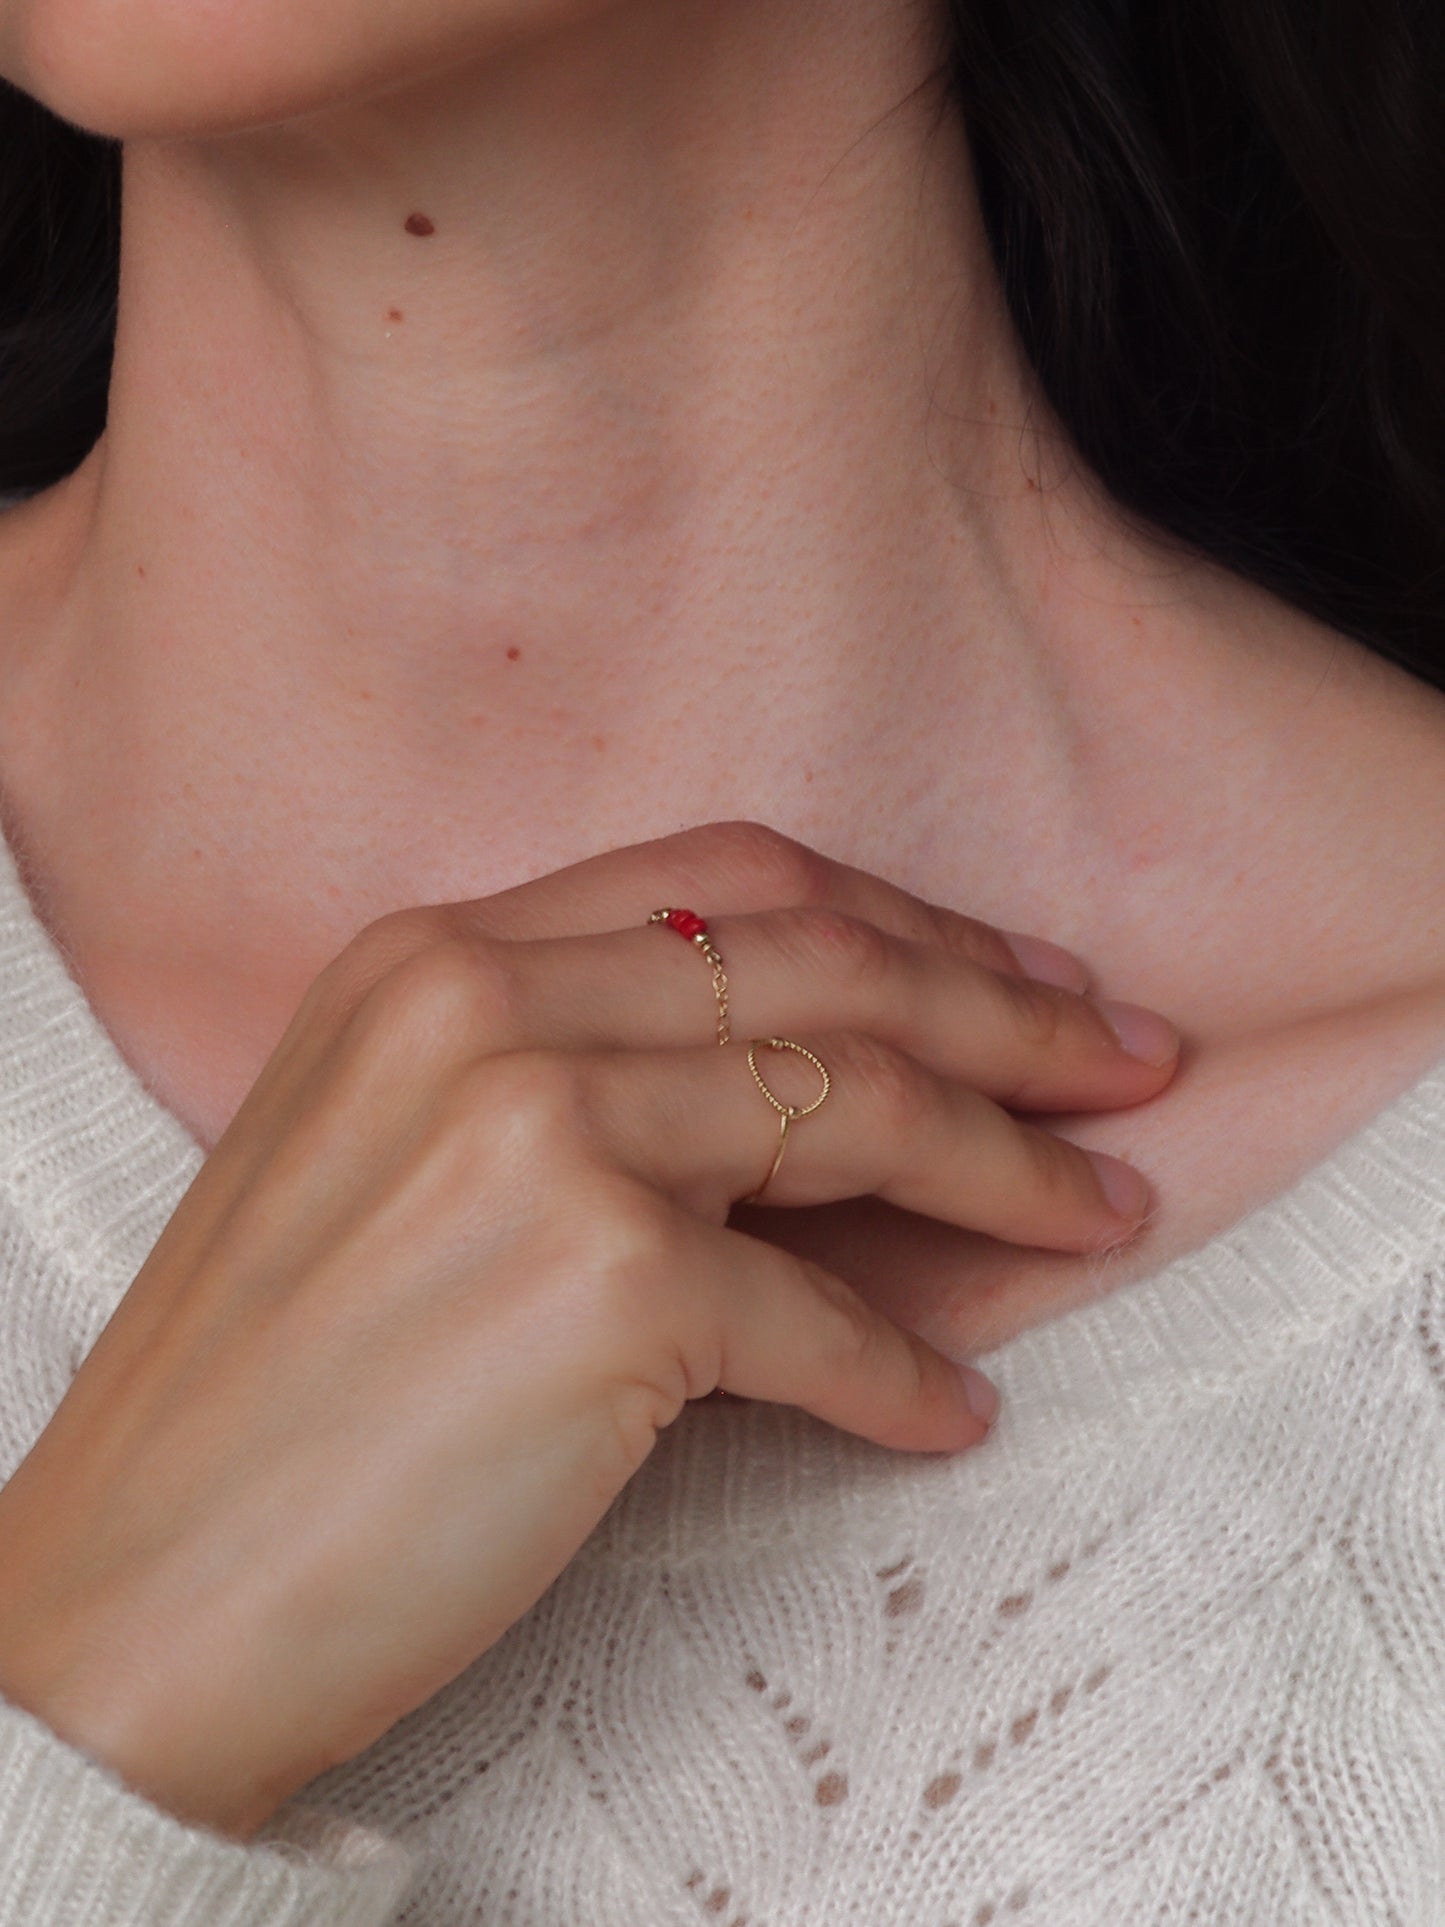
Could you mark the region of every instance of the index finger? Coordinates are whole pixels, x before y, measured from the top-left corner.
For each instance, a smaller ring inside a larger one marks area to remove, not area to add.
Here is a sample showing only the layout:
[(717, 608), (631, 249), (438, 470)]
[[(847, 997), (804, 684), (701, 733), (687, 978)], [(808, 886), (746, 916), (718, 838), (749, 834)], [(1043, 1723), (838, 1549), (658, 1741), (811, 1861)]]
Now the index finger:
[(644, 921), (660, 903), (683, 904), (708, 917), (808, 906), (829, 907), (851, 914), (898, 938), (941, 946), (955, 955), (1011, 975), (1024, 975), (1081, 993), (1091, 984), (1087, 968), (1067, 951), (1042, 939), (1017, 935), (914, 895), (873, 874), (831, 858), (762, 824), (745, 820), (712, 823), (596, 856), (486, 898), (451, 906), (461, 929), (486, 936), (521, 939), (605, 934)]

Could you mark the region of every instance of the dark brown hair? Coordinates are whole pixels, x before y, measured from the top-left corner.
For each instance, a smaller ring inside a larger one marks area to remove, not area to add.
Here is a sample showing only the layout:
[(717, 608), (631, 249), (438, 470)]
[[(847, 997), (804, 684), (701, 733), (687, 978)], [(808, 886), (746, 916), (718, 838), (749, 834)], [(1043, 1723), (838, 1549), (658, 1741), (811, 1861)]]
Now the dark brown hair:
[(1087, 461), (1118, 500), (1184, 541), (1445, 687), (1445, 4), (1424, 0), (950, 0), (953, 86), (966, 114), (986, 217), (1014, 319), (1048, 396)]
[(91, 447), (103, 426), (115, 320), (119, 231), (119, 153), (115, 145), (78, 132), (0, 81), (0, 493), (46, 486), (71, 470)]
[[(950, 39), (948, 80), (969, 132), (986, 220), (1013, 318), (1045, 392), (1088, 464), (1118, 501), (1157, 527), (1445, 688), (1445, 4), (1440, 0), (942, 0)], [(73, 467), (101, 430), (114, 315), (118, 216), (116, 151), (0, 89), (0, 489), (41, 486)]]

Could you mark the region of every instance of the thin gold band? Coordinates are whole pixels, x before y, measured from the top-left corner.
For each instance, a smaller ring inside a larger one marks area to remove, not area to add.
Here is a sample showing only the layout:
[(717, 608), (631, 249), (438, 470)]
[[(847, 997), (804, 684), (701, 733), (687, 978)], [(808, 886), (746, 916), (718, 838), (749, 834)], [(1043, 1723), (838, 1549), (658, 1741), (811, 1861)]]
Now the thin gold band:
[[(831, 1088), (831, 1076), (821, 1060), (803, 1046), (786, 1039), (773, 1037), (752, 1039), (748, 1048), (748, 1065), (757, 1086), (780, 1117), (779, 1141), (769, 1170), (760, 1187), (739, 1202), (757, 1203), (774, 1179), (783, 1159), (791, 1123), (816, 1111), (828, 1096)], [(773, 1051), (788, 1050), (800, 1055), (813, 1065), (822, 1079), (822, 1087), (818, 1096), (807, 1106), (790, 1105), (776, 1096), (763, 1077), (757, 1062), (757, 1050), (764, 1046)]]

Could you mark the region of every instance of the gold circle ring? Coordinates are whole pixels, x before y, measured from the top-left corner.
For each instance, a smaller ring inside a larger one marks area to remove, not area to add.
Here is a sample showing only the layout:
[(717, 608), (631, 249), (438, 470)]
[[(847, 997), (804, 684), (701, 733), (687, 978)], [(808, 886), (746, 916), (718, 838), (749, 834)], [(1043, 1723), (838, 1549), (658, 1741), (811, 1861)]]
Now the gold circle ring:
[[(791, 1123), (815, 1112), (828, 1097), (831, 1087), (831, 1075), (819, 1058), (800, 1044), (778, 1037), (754, 1038), (748, 1045), (747, 1062), (753, 1078), (761, 1092), (780, 1117), (779, 1139), (771, 1165), (761, 1185), (739, 1203), (757, 1203), (773, 1180), (782, 1162)], [(761, 1047), (774, 1051), (790, 1051), (806, 1059), (821, 1076), (822, 1087), (817, 1097), (805, 1107), (786, 1103), (772, 1091), (759, 1068), (756, 1055)]]

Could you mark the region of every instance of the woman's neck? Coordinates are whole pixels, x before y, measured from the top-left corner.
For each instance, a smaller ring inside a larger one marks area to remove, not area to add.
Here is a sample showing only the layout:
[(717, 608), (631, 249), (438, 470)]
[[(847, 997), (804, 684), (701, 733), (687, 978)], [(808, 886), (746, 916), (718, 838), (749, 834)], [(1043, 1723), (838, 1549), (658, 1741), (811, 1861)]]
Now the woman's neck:
[[(1438, 743), (1436, 699), (1249, 590), (1134, 535), (1082, 473), (1030, 383), (990, 263), (960, 130), (940, 108), (925, 6), (632, 0), (452, 76), (259, 134), (137, 144), (128, 152), (121, 325), (109, 431), (85, 469), (0, 531), (0, 758), (12, 811), (54, 884), (54, 921), (83, 953), (259, 985), (256, 1036), (360, 922), (402, 903), (474, 895), (606, 847), (713, 817), (753, 814), (976, 912), (1077, 945), (1130, 994), (1188, 1020), (1258, 1021), (1284, 914), (1301, 933), (1301, 966), (1278, 995), (1319, 1005), (1358, 969), (1374, 984), (1416, 969), (1352, 934), (1347, 917), (1380, 899), (1360, 875), (1323, 920), (1313, 898), (1372, 807), (1369, 703)], [(1394, 725), (1375, 759), (1396, 809), (1409, 802)], [(1351, 755), (1366, 766), (1360, 790), (1331, 796), (1328, 778)]]
[(125, 281), (111, 427), (97, 472), (86, 625), (104, 608), (108, 655), (134, 648), (154, 663), (157, 630), (176, 637), (207, 690), (227, 671), (304, 696), (309, 736), (326, 729), (371, 765), (379, 715), (387, 760), (408, 785), (443, 786), (475, 818), (523, 792), (586, 801), (598, 757), (688, 717), (700, 683), (765, 687), (780, 661), (800, 694), (790, 743), (812, 762), (835, 740), (839, 688), (873, 712), (943, 616), (972, 604), (995, 619), (1030, 477), (1019, 457), (1028, 391), (988, 263), (960, 135), (928, 80), (938, 58), (908, 5), (797, 7), (635, 3), (403, 96), (220, 142), (141, 144), (128, 157)]

